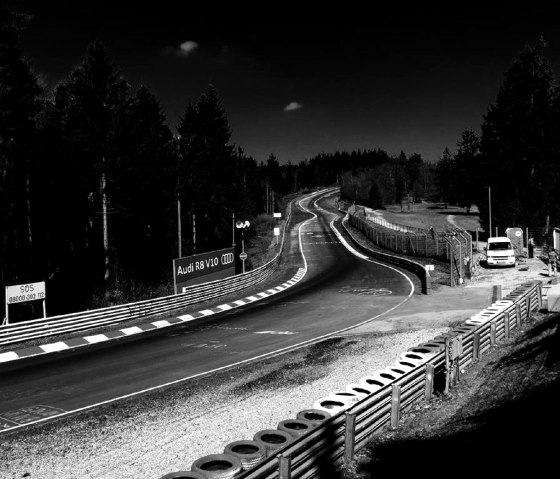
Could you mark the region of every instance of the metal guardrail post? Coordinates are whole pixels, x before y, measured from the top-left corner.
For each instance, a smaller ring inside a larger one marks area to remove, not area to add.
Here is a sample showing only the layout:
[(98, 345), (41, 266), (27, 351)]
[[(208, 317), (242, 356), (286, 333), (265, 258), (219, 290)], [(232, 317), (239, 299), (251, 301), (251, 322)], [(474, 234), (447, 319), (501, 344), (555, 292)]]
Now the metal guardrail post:
[(344, 464), (347, 466), (351, 464), (354, 460), (355, 440), (355, 436), (356, 414), (347, 412), (345, 415), (345, 433), (344, 456)]
[(434, 365), (429, 363), (425, 364), (425, 388), (424, 397), (426, 402), (430, 402), (432, 398), (433, 394), (434, 384)]
[(396, 429), (400, 421), (400, 405), (401, 387), (400, 385), (392, 384), (391, 410), (391, 420), (390, 422), (391, 428)]
[(474, 363), (478, 361), (480, 356), (480, 334), (481, 333), (477, 332), (473, 334), (473, 348), (472, 357), (473, 363)]
[(291, 479), (291, 458), (283, 456), (282, 454), (277, 454), (278, 463), (279, 479)]
[(496, 324), (493, 320), (490, 324), (490, 344), (491, 346), (495, 346), (496, 344)]

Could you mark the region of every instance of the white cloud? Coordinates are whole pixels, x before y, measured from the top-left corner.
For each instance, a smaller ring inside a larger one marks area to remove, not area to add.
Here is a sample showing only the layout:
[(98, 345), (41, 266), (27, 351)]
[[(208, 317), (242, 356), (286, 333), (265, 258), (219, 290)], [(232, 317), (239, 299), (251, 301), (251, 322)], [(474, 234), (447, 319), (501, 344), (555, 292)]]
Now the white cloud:
[(303, 105), (297, 102), (290, 102), (289, 104), (284, 107), (284, 111), (292, 111), (300, 109), (304, 106)]
[(197, 43), (193, 41), (186, 41), (182, 43), (179, 46), (178, 54), (182, 56), (187, 56), (194, 52), (198, 47), (198, 43)]

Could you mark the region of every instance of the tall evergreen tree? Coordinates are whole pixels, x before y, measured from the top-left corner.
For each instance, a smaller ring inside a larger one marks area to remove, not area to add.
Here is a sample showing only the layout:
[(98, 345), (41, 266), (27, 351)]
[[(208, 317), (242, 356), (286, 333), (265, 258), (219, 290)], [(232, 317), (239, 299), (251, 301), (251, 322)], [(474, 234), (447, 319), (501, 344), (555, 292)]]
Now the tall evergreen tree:
[(34, 155), (36, 151), (36, 132), (35, 119), (41, 108), (40, 97), (42, 91), (29, 63), (25, 60), (19, 44), (26, 17), (2, 5), (0, 11), (0, 259), (0, 282), (7, 285), (30, 280), (38, 281), (42, 279), (33, 268), (33, 252), (35, 229), (33, 221), (33, 190), (40, 185), (40, 179), (34, 174)]
[[(50, 241), (58, 243), (52, 248), (60, 254), (55, 262), (64, 282), (78, 274), (76, 268), (88, 270), (88, 276), (94, 284), (102, 285), (106, 290), (110, 285), (110, 267), (112, 263), (111, 222), (113, 208), (111, 196), (117, 187), (113, 181), (113, 175), (118, 165), (118, 159), (123, 153), (123, 126), (128, 107), (129, 85), (121, 76), (102, 44), (98, 40), (89, 46), (85, 58), (55, 90), (54, 105), (51, 121), (58, 126), (60, 144), (58, 152), (53, 152), (51, 174), (51, 182), (53, 193), (51, 200), (53, 213), (64, 207), (64, 214), (54, 215), (52, 219), (57, 229)], [(91, 288), (82, 288), (88, 292)]]
[(460, 139), (457, 144), (458, 149), (453, 159), (453, 169), (452, 174), (455, 179), (454, 183), (454, 201), (458, 206), (466, 208), (468, 213), (475, 202), (483, 193), (483, 185), (480, 184), (480, 140), (476, 134), (472, 129), (466, 129), (462, 134)]
[[(536, 222), (543, 223), (546, 216), (552, 213), (547, 194), (551, 169), (555, 172), (558, 168), (558, 155), (554, 148), (553, 109), (556, 93), (553, 87), (553, 73), (544, 53), (546, 44), (541, 38), (536, 44), (525, 46), (506, 73), (494, 104), (489, 107), (482, 125), (481, 148), (482, 157), (481, 180), (486, 187), (491, 186), (493, 224), (504, 226), (530, 225)], [(488, 203), (481, 194), (478, 202), (484, 221), (488, 221)]]
[(129, 103), (128, 111), (123, 121), (122, 148), (113, 168), (108, 194), (111, 199), (113, 214), (111, 227), (115, 260), (128, 278), (151, 282), (162, 281), (169, 272), (169, 260), (177, 254), (173, 247), (176, 236), (174, 226), (176, 222), (175, 207), (175, 189), (176, 185), (175, 164), (175, 154), (171, 132), (165, 123), (166, 119), (160, 104), (147, 87), (141, 86)]
[(242, 205), (237, 191), (242, 175), (237, 164), (233, 146), (230, 142), (231, 133), (227, 117), (214, 87), (211, 84), (195, 106), (189, 104), (178, 126), (180, 154), (178, 194), (185, 205), (188, 217), (192, 220), (193, 240), (187, 246), (190, 253), (198, 253), (222, 247), (228, 243), (232, 216)]

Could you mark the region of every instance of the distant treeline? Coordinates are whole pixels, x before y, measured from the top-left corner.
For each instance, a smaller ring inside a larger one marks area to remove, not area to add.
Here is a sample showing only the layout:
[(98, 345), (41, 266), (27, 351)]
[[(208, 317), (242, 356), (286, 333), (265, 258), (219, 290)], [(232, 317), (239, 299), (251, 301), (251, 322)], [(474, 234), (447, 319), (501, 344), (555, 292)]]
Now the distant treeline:
[(211, 84), (195, 105), (189, 104), (172, 134), (157, 98), (142, 84), (135, 92), (123, 77), (100, 41), (90, 44), (83, 59), (51, 92), (43, 89), (19, 45), (26, 17), (3, 7), (0, 22), (0, 282), (2, 286), (47, 280), (49, 316), (98, 306), (100, 297), (117, 302), (123, 289), (128, 289), (133, 297), (170, 281), (172, 259), (178, 257), (178, 214), (180, 206), (182, 233), (181, 250), (183, 256), (232, 246), (232, 217), (245, 220), (276, 211), (284, 195), (339, 182), (346, 199), (378, 207), (397, 200), (405, 191), (424, 196), (428, 187), (427, 169), (419, 155), (391, 157), (381, 150), (325, 154), (293, 164), (281, 165), (273, 154), (263, 163), (245, 154), (240, 146), (232, 144), (229, 123), (215, 88)]

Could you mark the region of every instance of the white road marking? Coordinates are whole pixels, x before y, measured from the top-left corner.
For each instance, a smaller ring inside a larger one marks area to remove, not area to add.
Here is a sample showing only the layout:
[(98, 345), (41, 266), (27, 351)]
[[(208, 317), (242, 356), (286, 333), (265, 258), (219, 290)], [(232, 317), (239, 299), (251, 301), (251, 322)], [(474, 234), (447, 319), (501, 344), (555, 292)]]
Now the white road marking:
[(55, 343), (47, 344), (38, 346), (44, 351), (47, 352), (55, 352), (65, 350), (70, 348), (66, 343), (62, 342), (57, 342)]
[(133, 326), (135, 327), (131, 327), (122, 329), (121, 330), (124, 334), (129, 335), (137, 334), (142, 332), (144, 331), (140, 328), (136, 326)]
[(97, 334), (99, 335), (88, 336), (84, 337), (85, 340), (91, 343), (97, 343), (101, 342), (106, 341), (109, 339), (108, 337), (102, 334)]
[(169, 326), (171, 324), (166, 320), (160, 320), (150, 323), (158, 328), (161, 327)]

